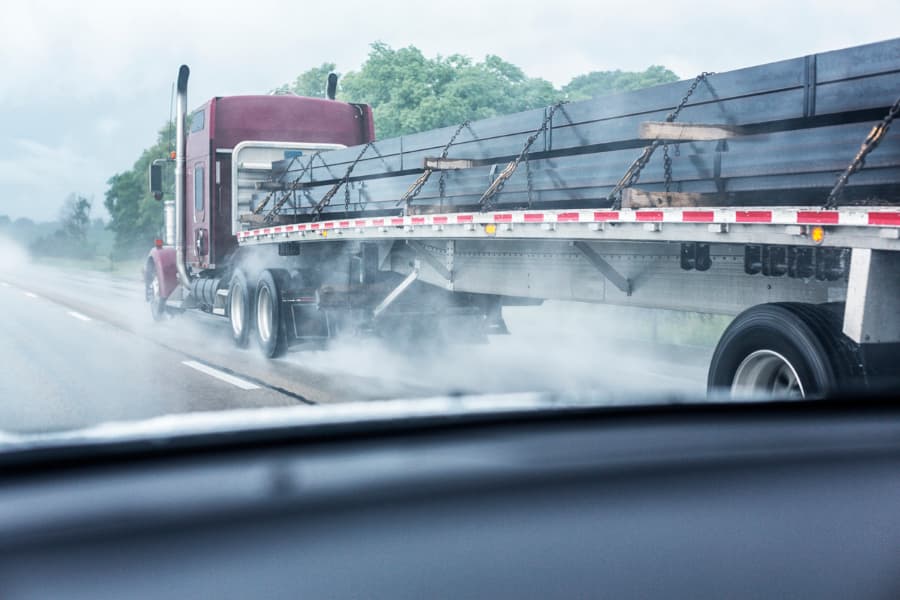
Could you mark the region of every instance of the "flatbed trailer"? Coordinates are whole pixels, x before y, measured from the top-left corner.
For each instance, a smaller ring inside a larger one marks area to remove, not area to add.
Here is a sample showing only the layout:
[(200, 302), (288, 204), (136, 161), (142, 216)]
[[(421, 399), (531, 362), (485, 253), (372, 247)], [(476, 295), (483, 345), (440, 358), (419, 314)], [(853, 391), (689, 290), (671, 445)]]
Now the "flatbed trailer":
[[(277, 356), (292, 345), (325, 339), (347, 331), (403, 332), (422, 336), (441, 329), (476, 335), (505, 332), (502, 307), (556, 299), (737, 315), (720, 340), (710, 365), (709, 386), (737, 394), (782, 391), (806, 397), (856, 385), (895, 385), (900, 347), (900, 132), (889, 127), (900, 106), (900, 39), (814, 55), (585, 102), (566, 104), (375, 142), (368, 107), (293, 97), (293, 130), (287, 133), (264, 101), (243, 116), (277, 135), (255, 136), (254, 127), (243, 127), (241, 137), (198, 129), (179, 145), (174, 208), (165, 246), (152, 250), (147, 263), (148, 296), (158, 317), (164, 308), (197, 308), (230, 318), (235, 343), (245, 345), (253, 334), (266, 355)], [(312, 110), (320, 112), (314, 135), (295, 123)], [(182, 130), (187, 71), (183, 66), (179, 83), (179, 126)], [(207, 116), (219, 98), (201, 108)], [(320, 114), (332, 110), (334, 126)]]

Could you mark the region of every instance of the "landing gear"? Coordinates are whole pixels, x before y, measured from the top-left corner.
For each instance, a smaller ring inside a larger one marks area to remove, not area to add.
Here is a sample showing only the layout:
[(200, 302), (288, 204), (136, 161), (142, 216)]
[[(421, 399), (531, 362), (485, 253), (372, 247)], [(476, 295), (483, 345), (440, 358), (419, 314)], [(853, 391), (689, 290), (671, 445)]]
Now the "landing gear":
[(287, 348), (287, 334), (282, 317), (281, 289), (286, 278), (286, 274), (282, 270), (265, 270), (260, 274), (257, 284), (255, 307), (256, 305), (256, 324), (257, 340), (264, 355), (269, 358), (274, 358), (283, 355)]
[(723, 333), (712, 358), (708, 378), (708, 386), (711, 392), (726, 392), (733, 396), (768, 396), (779, 399), (819, 397), (836, 391), (841, 383), (861, 374), (856, 345), (841, 333), (839, 312), (832, 306), (823, 306), (798, 303), (772, 303), (753, 307), (740, 314)]

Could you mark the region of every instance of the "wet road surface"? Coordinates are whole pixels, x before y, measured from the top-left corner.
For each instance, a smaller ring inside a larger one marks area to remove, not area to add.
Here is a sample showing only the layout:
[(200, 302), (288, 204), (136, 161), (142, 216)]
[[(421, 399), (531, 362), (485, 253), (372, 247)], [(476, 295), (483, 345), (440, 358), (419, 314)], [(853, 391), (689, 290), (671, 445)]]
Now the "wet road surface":
[(315, 404), (461, 393), (537, 391), (589, 391), (610, 395), (610, 403), (629, 396), (701, 396), (704, 388), (706, 363), (711, 348), (656, 349), (643, 342), (624, 343), (608, 336), (614, 325), (582, 308), (508, 308), (504, 311), (512, 335), (491, 337), (489, 344), (433, 346), (426, 352), (407, 353), (373, 338), (351, 338), (334, 342), (327, 349), (293, 352), (281, 360), (266, 360), (252, 347), (240, 350), (232, 345), (226, 319), (192, 311), (157, 323), (150, 318), (139, 274), (127, 279), (93, 271), (66, 270), (35, 265), (0, 272), (0, 360), (4, 374), (0, 380), (0, 429), (15, 431), (66, 429), (113, 420), (131, 420), (172, 413), (268, 406), (308, 405), (314, 411)]

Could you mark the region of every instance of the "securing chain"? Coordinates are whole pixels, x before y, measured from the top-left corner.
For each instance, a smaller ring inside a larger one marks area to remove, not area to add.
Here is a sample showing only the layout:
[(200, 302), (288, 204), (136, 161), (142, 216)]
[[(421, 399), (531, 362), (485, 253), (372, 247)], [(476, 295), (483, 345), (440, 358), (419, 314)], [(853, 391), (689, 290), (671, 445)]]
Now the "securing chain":
[[(279, 213), (283, 206), (302, 184), (301, 180), (310, 169), (314, 159), (322, 152), (318, 151), (312, 155), (307, 163), (302, 169), (297, 177), (293, 181), (290, 187), (279, 199), (273, 206), (271, 210), (265, 215), (264, 220), (267, 224), (272, 222)], [(262, 208), (268, 200), (268, 196), (264, 203), (253, 213), (258, 215)]]
[[(330, 188), (323, 197), (311, 210), (314, 220), (318, 219), (323, 211), (328, 205), (334, 196), (342, 186), (348, 183), (353, 170), (369, 148), (373, 146), (374, 142), (370, 141), (365, 145), (351, 164), (347, 168), (343, 177)], [(348, 189), (347, 194), (350, 194)]]
[(685, 95), (681, 100), (679, 104), (665, 119), (668, 123), (674, 121), (686, 105), (688, 101), (701, 82), (705, 81), (708, 77), (714, 74), (714, 72), (702, 72), (695, 78)]
[(527, 159), (530, 149), (535, 140), (546, 130), (555, 112), (566, 102), (560, 101), (550, 107), (546, 112), (543, 120), (539, 128), (534, 131), (527, 139), (522, 149), (519, 154), (514, 160), (507, 164), (506, 168), (502, 171), (483, 194), (479, 201), (479, 206), (482, 211), (489, 209), (492, 205), (492, 200), (503, 188), (506, 182), (516, 170), (522, 161)]
[[(649, 161), (655, 151), (662, 143), (658, 138), (649, 145), (645, 147), (641, 155), (631, 164), (622, 177), (607, 197), (615, 209), (621, 207), (622, 190), (637, 183), (641, 172)], [(679, 103), (665, 118), (665, 122), (673, 122), (683, 109), (701, 82), (705, 81), (714, 72), (703, 72), (696, 77)]]
[(884, 118), (873, 128), (865, 139), (856, 155), (845, 170), (839, 177), (835, 185), (827, 197), (825, 208), (830, 209), (836, 208), (841, 197), (844, 189), (852, 175), (864, 168), (866, 158), (879, 144), (886, 134), (894, 120), (900, 112), (900, 97), (898, 97)]
[(665, 190), (667, 197), (671, 190), (672, 176), (672, 159), (669, 154), (669, 143), (663, 143), (663, 164), (664, 168)]
[(524, 158), (526, 172), (527, 192), (528, 201), (527, 206), (528, 209), (531, 209), (533, 205), (533, 177), (529, 159), (529, 154), (527, 151)]
[(446, 171), (441, 171), (438, 182), (439, 194), (439, 206), (441, 210), (443, 210), (446, 191)]
[(349, 213), (350, 199), (350, 185), (346, 185), (344, 188), (344, 195), (345, 199), (344, 206), (345, 214)]
[[(265, 207), (278, 190), (271, 190), (259, 205), (252, 210), (252, 214), (256, 215), (260, 214)], [(294, 163), (298, 159), (300, 155), (295, 155), (291, 160), (287, 167), (284, 171), (285, 173), (289, 172)]]
[[(429, 179), (435, 169), (427, 168), (423, 172), (413, 183), (396, 204), (398, 207), (401, 203), (405, 203), (407, 210), (412, 201), (419, 193), (424, 185)], [(446, 159), (449, 153), (449, 149), (453, 144), (462, 130), (470, 125), (470, 121), (465, 119), (457, 128), (449, 140), (445, 145), (440, 155), (440, 159)], [(441, 193), (441, 199), (443, 197), (444, 174), (442, 170), (440, 179)]]

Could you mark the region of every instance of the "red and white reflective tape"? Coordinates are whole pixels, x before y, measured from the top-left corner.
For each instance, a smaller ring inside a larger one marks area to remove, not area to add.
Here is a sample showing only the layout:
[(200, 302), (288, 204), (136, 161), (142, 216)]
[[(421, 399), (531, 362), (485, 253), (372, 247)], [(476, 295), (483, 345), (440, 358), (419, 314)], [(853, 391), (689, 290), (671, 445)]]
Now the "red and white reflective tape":
[(633, 210), (509, 211), (483, 213), (456, 213), (394, 217), (381, 217), (335, 220), (268, 227), (239, 232), (239, 240), (269, 235), (331, 230), (359, 230), (398, 227), (408, 228), (451, 225), (526, 224), (532, 225), (574, 223), (660, 223), (798, 225), (900, 227), (900, 209), (851, 208), (832, 210), (790, 207), (761, 207), (749, 209), (715, 208), (710, 209), (684, 208), (672, 208)]

